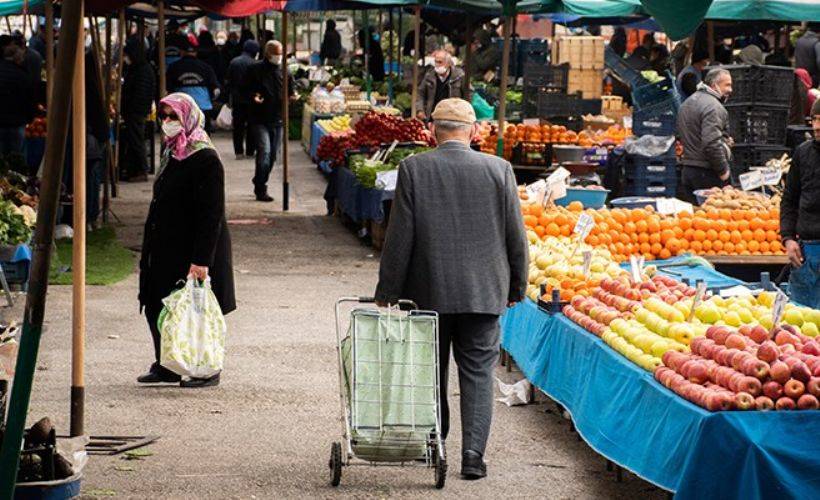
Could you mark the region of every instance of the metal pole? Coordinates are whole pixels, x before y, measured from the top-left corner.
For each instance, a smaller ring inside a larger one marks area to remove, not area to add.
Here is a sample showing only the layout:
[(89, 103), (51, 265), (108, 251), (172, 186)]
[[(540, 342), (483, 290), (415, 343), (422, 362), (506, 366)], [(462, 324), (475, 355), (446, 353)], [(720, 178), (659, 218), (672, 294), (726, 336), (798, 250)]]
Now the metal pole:
[(709, 59), (712, 64), (715, 60), (715, 42), (714, 25), (713, 21), (706, 21), (707, 33), (707, 43)]
[(45, 35), (46, 43), (46, 73), (47, 95), (46, 104), (47, 102), (47, 108), (51, 103), (51, 94), (53, 82), (54, 60), (54, 14), (53, 3), (47, 1), (45, 5), (46, 31)]
[(472, 41), (474, 33), (474, 23), (471, 15), (467, 14), (465, 36), (465, 55), (463, 65), (465, 76), (463, 82), (463, 92), (466, 94), (470, 86), (470, 80), (472, 73)]
[(416, 117), (418, 111), (417, 109), (416, 102), (418, 95), (418, 88), (419, 68), (418, 61), (419, 57), (420, 37), (421, 13), (421, 6), (415, 6), (414, 19), (414, 43), (413, 66), (411, 96), (412, 100), (411, 107), (411, 117)]
[(73, 201), (72, 212), (73, 216), (72, 263), (72, 371), (70, 425), (70, 436), (78, 436), (84, 434), (84, 358), (85, 336), (85, 272), (86, 210), (86, 139), (85, 54), (83, 37), (79, 37), (76, 51), (75, 70), (72, 86), (72, 118), (73, 140), (72, 158), (73, 174)]
[[(118, 49), (116, 94), (114, 126), (115, 124), (115, 148), (114, 157), (115, 163), (112, 164), (112, 174), (111, 192), (112, 198), (117, 198), (117, 183), (119, 179), (119, 162), (120, 140), (121, 136), (120, 132), (121, 100), (123, 79), (124, 55), (124, 47), (126, 35), (126, 28), (125, 11), (123, 7), (119, 12), (117, 31), (118, 29), (118, 40), (119, 44)], [(164, 55), (160, 52), (159, 57), (160, 60), (164, 59)], [(162, 32), (161, 25), (159, 31)]]
[(403, 51), (403, 39), (402, 35), (403, 21), (403, 8), (399, 8), (399, 18), (397, 34), (398, 50), (398, 58), (399, 62), (398, 71), (398, 76), (401, 80), (403, 69), (402, 65)]
[(282, 116), (283, 120), (282, 143), (283, 188), (283, 211), (289, 211), (289, 191), (288, 168), (288, 147), (289, 125), (289, 99), (287, 55), (288, 43), (288, 15), (283, 10), (282, 15), (282, 30), (281, 35), (283, 48), (282, 71)]
[(503, 157), (504, 147), (503, 141), (505, 125), (506, 101), (506, 93), (508, 85), (508, 80), (511, 38), (510, 34), (513, 16), (508, 14), (504, 17), (503, 32), (503, 47), (502, 58), (501, 79), (499, 91), (498, 131), (497, 150), (497, 155)]
[(43, 170), (38, 217), (33, 239), (33, 255), (29, 289), (23, 319), (23, 327), (16, 366), (16, 373), (9, 403), (7, 426), (0, 453), (0, 499), (6, 500), (13, 497), (20, 452), (41, 335), (48, 287), (48, 277), (65, 151), (71, 90), (69, 83), (73, 80), (75, 69), (73, 54), (78, 46), (80, 24), (82, 20), (83, 0), (63, 0), (61, 12), (63, 23), (60, 50), (62, 57), (58, 58), (54, 77), (61, 85), (55, 85), (52, 105), (48, 108), (48, 124), (45, 160)]
[(389, 71), (391, 78), (394, 73), (394, 63), (395, 59), (394, 54), (394, 23), (393, 8), (389, 8), (389, 22), (390, 28), (388, 33), (389, 35)]
[(370, 56), (369, 52), (371, 40), (369, 29), (369, 10), (363, 11), (364, 27), (364, 48), (363, 46), (364, 54), (366, 97), (369, 102), (371, 98), (372, 82), (372, 76), (369, 69)]
[(166, 64), (165, 51), (166, 47), (165, 30), (165, 13), (164, 0), (158, 0), (158, 51), (159, 93), (160, 100), (166, 95)]

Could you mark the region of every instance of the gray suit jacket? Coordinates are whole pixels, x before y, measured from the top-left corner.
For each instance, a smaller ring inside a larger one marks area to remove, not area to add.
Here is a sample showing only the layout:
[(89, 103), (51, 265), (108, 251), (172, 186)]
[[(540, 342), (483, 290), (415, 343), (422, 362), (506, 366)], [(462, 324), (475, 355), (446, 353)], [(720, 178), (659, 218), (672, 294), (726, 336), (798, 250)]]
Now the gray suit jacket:
[(509, 302), (522, 300), (526, 291), (528, 264), (528, 245), (521, 215), (516, 183), (510, 164), (502, 159), (474, 151), (463, 143), (453, 141), (444, 143), (435, 150), (408, 158), (400, 164), (396, 192), (382, 256), (376, 300), (394, 303), (398, 298), (413, 299), (421, 308), (434, 310), (442, 314), (467, 313), (501, 314)]

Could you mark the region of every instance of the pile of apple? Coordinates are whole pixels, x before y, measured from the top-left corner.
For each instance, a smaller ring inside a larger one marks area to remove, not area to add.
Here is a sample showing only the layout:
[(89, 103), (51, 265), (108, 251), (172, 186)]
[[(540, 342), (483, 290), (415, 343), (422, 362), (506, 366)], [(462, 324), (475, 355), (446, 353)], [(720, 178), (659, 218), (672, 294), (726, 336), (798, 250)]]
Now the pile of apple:
[(584, 297), (579, 295), (572, 298), (571, 304), (566, 304), (562, 309), (563, 314), (577, 324), (594, 334), (600, 337), (606, 331), (608, 326), (615, 320), (619, 318), (627, 318), (631, 317), (631, 313), (621, 311), (611, 306), (605, 304), (596, 298), (592, 297)]
[(761, 325), (744, 325), (736, 330), (720, 325), (709, 326), (704, 336), (693, 339), (690, 345), (691, 353), (668, 351), (662, 355), (663, 365), (653, 372), (658, 381), (684, 398), (710, 411), (731, 410), (807, 410), (820, 408), (820, 345), (791, 325), (785, 324), (777, 327), (771, 332)]

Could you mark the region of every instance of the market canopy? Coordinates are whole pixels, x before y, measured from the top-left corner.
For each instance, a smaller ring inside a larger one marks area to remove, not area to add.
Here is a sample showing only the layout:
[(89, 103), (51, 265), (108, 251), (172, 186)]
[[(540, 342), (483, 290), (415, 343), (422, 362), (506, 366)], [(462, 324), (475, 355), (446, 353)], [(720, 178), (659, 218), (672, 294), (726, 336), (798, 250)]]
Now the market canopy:
[(34, 7), (38, 7), (45, 2), (42, 0), (0, 0), (0, 15), (17, 15), (29, 12)]

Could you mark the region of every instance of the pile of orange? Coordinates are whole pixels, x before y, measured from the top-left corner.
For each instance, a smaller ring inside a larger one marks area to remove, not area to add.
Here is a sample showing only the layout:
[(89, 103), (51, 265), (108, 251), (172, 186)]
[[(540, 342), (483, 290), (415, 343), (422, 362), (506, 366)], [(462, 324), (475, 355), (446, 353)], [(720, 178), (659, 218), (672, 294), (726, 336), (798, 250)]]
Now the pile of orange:
[[(779, 234), (779, 210), (762, 211), (746, 210), (723, 210), (697, 211), (693, 214), (682, 212), (674, 216), (661, 216), (650, 207), (639, 209), (617, 209), (585, 210), (594, 218), (595, 225), (584, 242), (592, 246), (602, 246), (608, 248), (616, 261), (627, 260), (630, 255), (643, 255), (647, 260), (664, 259), (687, 252), (700, 255), (775, 255), (784, 253)], [(577, 201), (566, 208), (554, 207), (544, 208), (537, 204), (523, 205), (524, 224), (542, 238), (571, 235), (579, 215), (584, 209)]]
[[(565, 126), (545, 124), (538, 125), (532, 124), (507, 124), (503, 135), (504, 143), (504, 157), (509, 160), (512, 156), (512, 150), (520, 142), (548, 143), (578, 145), (584, 147), (591, 147), (599, 145), (619, 145), (631, 134), (631, 130), (615, 125), (605, 130), (595, 130), (588, 128), (579, 132), (568, 130)], [(481, 145), (481, 151), (492, 155), (496, 153), (498, 134), (497, 127), (484, 122), (480, 126), (479, 132), (482, 138)]]

